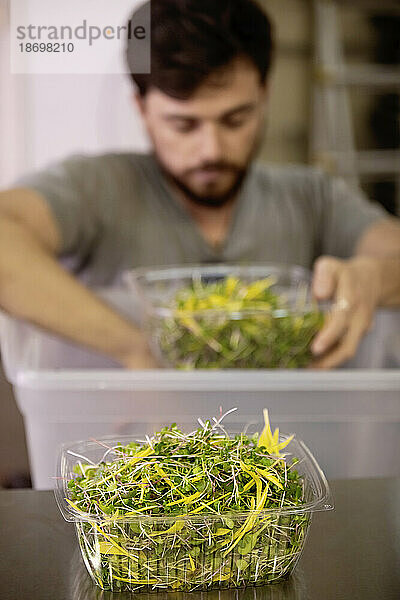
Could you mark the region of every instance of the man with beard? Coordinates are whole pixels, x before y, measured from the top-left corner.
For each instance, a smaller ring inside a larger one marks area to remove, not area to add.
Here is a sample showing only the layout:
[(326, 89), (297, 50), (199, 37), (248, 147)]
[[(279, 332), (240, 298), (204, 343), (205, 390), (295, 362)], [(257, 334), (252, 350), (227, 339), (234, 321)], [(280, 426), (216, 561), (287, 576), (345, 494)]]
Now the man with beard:
[[(269, 19), (254, 0), (152, 0), (152, 69), (150, 75), (132, 75), (135, 85), (135, 99), (154, 147), (151, 155), (117, 154), (72, 157), (40, 173), (25, 178), (13, 189), (2, 193), (0, 200), (0, 306), (6, 311), (115, 358), (125, 367), (138, 368), (153, 365), (141, 332), (95, 297), (89, 286), (114, 284), (125, 269), (141, 266), (218, 262), (277, 262), (314, 268), (314, 293), (318, 299), (334, 299), (332, 314), (313, 345), (317, 366), (327, 368), (338, 365), (353, 354), (377, 307), (400, 303), (400, 223), (340, 182), (308, 167), (271, 168), (254, 162), (264, 126), (264, 115), (268, 97), (268, 79), (274, 42)], [(67, 257), (69, 272), (59, 264)], [(128, 62), (132, 59), (128, 43)]]

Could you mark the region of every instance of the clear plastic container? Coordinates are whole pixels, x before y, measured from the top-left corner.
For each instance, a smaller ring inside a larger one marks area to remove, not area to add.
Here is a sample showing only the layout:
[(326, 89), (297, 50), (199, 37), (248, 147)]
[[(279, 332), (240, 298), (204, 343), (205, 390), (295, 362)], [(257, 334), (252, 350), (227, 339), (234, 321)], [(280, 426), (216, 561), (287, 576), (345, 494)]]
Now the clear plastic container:
[[(97, 464), (103, 460), (106, 451), (104, 445), (111, 447), (133, 441), (130, 437), (65, 444), (61, 450), (55, 494), (58, 505), (65, 519), (75, 523), (80, 548), (84, 562), (93, 581), (103, 589), (115, 591), (187, 591), (230, 588), (276, 583), (287, 578), (294, 568), (304, 547), (312, 515), (316, 511), (333, 509), (333, 504), (327, 480), (310, 451), (300, 440), (293, 439), (285, 449), (286, 460), (290, 463), (295, 456), (299, 461), (296, 467), (303, 481), (304, 503), (299, 507), (282, 505), (280, 509), (241, 513), (146, 517), (124, 516), (106, 520), (98, 516), (79, 512), (68, 503), (68, 482), (73, 476), (73, 467), (85, 458)], [(247, 527), (246, 536), (250, 546), (244, 551), (239, 544), (228, 553), (222, 551), (217, 541), (220, 534), (229, 527), (234, 535), (246, 522)], [(107, 461), (114, 460), (113, 452), (107, 451)], [(282, 434), (281, 442), (288, 437)]]
[[(294, 368), (305, 367), (310, 363), (312, 356), (310, 349), (311, 341), (322, 325), (323, 321), (322, 315), (311, 298), (310, 287), (310, 273), (302, 268), (283, 265), (258, 264), (246, 266), (230, 265), (193, 266), (153, 269), (139, 269), (125, 275), (125, 280), (141, 299), (145, 325), (153, 351), (163, 365), (167, 367), (188, 369), (197, 368)], [(196, 297), (206, 298), (207, 308), (188, 308), (188, 302), (178, 308), (176, 304), (176, 294), (187, 297), (190, 289), (194, 290)], [(254, 295), (254, 287), (243, 296), (244, 289), (241, 285), (250, 285), (270, 277), (273, 282), (269, 289)], [(269, 291), (280, 298), (279, 304), (275, 306), (275, 299), (270, 296)], [(246, 298), (245, 309), (240, 299)], [(225, 298), (232, 298), (229, 307)], [(264, 292), (266, 300), (259, 302)]]

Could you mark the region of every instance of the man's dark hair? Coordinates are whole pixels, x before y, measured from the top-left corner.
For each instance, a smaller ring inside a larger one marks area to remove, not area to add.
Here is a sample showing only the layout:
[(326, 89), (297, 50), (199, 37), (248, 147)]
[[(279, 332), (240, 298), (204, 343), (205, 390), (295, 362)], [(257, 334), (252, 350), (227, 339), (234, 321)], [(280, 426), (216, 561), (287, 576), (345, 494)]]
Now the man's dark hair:
[[(240, 57), (249, 60), (258, 70), (261, 83), (265, 83), (270, 68), (273, 51), (272, 27), (270, 20), (256, 0), (151, 0), (151, 74), (132, 74), (132, 78), (143, 97), (150, 88), (157, 88), (166, 94), (179, 99), (188, 99), (211, 74), (227, 66), (235, 59)], [(128, 65), (130, 55), (128, 41)]]

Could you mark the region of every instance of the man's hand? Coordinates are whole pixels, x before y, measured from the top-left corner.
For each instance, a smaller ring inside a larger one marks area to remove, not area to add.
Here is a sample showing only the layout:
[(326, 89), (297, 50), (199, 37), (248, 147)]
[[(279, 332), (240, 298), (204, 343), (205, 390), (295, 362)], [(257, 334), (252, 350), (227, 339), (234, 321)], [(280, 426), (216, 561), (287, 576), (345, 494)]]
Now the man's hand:
[(313, 294), (318, 301), (333, 300), (333, 305), (322, 330), (316, 337), (312, 346), (312, 351), (317, 358), (311, 367), (329, 369), (337, 366), (354, 356), (363, 336), (371, 327), (375, 310), (380, 302), (381, 272), (378, 259), (368, 257), (358, 256), (348, 260), (341, 260), (330, 257), (320, 257), (315, 264), (313, 283)]
[(147, 340), (144, 334), (142, 333), (136, 337), (134, 347), (125, 355), (121, 357), (119, 361), (124, 368), (135, 370), (155, 369), (160, 367), (159, 366), (149, 348)]

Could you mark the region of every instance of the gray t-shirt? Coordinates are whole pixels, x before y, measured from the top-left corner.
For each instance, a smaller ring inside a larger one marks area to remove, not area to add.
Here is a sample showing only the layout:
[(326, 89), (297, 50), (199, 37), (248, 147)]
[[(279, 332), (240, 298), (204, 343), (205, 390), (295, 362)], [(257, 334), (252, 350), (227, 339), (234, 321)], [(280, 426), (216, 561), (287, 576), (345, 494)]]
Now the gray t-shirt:
[(99, 156), (74, 156), (39, 173), (22, 178), (17, 184), (35, 190), (44, 196), (60, 228), (62, 236), (61, 257), (84, 282), (94, 287), (115, 284), (124, 270), (142, 266), (220, 262), (274, 262), (301, 265), (310, 269), (315, 259), (323, 253), (344, 258), (351, 256), (361, 235), (370, 225), (386, 216), (385, 211), (349, 189), (342, 180), (332, 178), (318, 170), (302, 166), (274, 167), (254, 163), (245, 180), (237, 201), (228, 237), (222, 247), (214, 248), (207, 243), (186, 210), (175, 198), (155, 159), (151, 155), (131, 154), (110, 154)]

